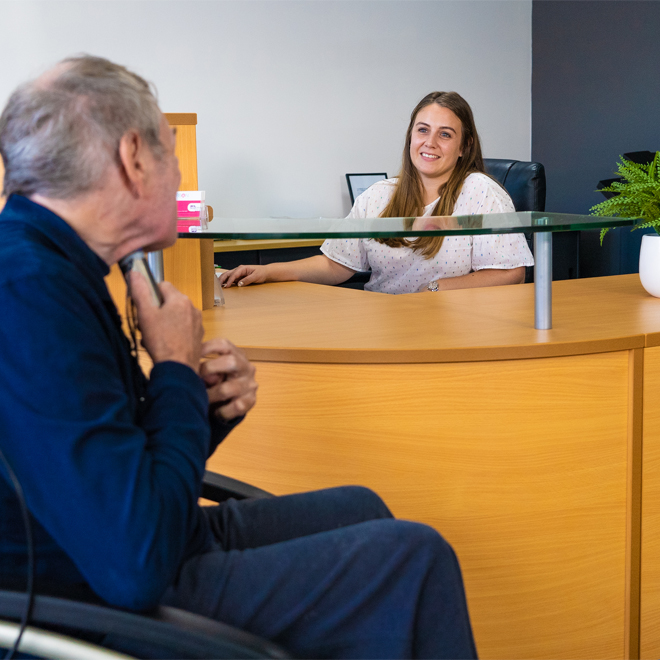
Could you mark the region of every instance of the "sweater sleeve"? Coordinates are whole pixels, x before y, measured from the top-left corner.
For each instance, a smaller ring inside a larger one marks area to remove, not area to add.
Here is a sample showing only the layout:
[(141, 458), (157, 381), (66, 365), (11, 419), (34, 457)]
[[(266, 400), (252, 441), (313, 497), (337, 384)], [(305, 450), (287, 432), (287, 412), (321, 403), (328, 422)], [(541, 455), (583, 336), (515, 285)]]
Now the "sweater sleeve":
[(172, 361), (155, 365), (141, 403), (131, 400), (127, 363), (118, 359), (116, 328), (109, 328), (101, 308), (73, 273), (64, 272), (55, 277), (25, 277), (2, 285), (0, 295), (4, 318), (0, 328), (0, 382), (3, 394), (0, 407), (3, 430), (2, 446), (23, 487), (30, 511), (72, 561), (99, 597), (116, 606), (139, 609), (155, 606), (172, 580), (199, 523), (198, 497), (209, 446), (208, 400), (202, 380), (187, 366)]
[(211, 411), (209, 411), (209, 423), (211, 431), (211, 440), (208, 454), (208, 458), (212, 455), (219, 445), (236, 426), (244, 420), (245, 416), (241, 416), (229, 421), (225, 421), (217, 416)]

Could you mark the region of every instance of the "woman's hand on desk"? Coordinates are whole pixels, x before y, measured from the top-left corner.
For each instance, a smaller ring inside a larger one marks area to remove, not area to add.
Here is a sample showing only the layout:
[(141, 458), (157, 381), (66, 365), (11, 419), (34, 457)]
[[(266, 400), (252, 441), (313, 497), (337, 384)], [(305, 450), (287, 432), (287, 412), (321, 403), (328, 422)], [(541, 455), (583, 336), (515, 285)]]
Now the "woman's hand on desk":
[(242, 265), (223, 273), (218, 278), (222, 287), (229, 287), (235, 284), (242, 286), (250, 284), (259, 284), (268, 281), (268, 265), (264, 266), (258, 265)]
[(341, 283), (349, 279), (356, 271), (336, 262), (321, 254), (309, 258), (287, 262), (276, 262), (265, 265), (242, 265), (219, 276), (220, 286), (229, 287), (233, 284), (240, 286), (270, 282), (298, 281), (332, 285)]
[(216, 338), (204, 343), (202, 347), (202, 357), (207, 359), (201, 363), (199, 372), (206, 385), (210, 408), (215, 415), (227, 421), (246, 414), (256, 404), (256, 393), (258, 385), (255, 379), (256, 370), (242, 351), (226, 339)]

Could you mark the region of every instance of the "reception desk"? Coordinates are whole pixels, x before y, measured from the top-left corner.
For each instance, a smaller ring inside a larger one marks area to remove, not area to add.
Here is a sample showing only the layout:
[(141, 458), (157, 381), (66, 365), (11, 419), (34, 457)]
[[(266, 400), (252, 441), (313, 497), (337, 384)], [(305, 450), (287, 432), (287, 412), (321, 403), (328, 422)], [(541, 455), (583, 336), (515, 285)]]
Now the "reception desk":
[(206, 336), (226, 336), (244, 349), (256, 365), (260, 386), (257, 406), (209, 460), (209, 467), (279, 494), (350, 483), (367, 485), (379, 493), (398, 517), (424, 522), (439, 530), (454, 546), (461, 562), (479, 652), (482, 658), (630, 658), (660, 656), (660, 396), (660, 301), (645, 294), (636, 275), (553, 283), (555, 329), (542, 332), (531, 327), (533, 284), (400, 296), (300, 283), (271, 284), (225, 290), (226, 306), (203, 311)]

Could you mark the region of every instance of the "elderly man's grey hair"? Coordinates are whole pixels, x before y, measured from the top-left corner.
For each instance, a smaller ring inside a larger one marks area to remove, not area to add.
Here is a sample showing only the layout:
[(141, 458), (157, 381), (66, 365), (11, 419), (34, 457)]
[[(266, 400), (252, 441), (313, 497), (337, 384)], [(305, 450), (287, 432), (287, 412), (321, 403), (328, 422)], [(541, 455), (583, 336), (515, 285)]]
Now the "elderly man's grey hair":
[(160, 137), (161, 116), (153, 89), (144, 79), (125, 68), (102, 58), (84, 55), (63, 60), (55, 69), (36, 80), (22, 85), (11, 96), (0, 118), (0, 153), (5, 163), (4, 194), (18, 193), (27, 196), (37, 193), (50, 198), (69, 199), (99, 188), (109, 165), (119, 162), (119, 141), (126, 131), (134, 129), (145, 141), (159, 161), (164, 153)]

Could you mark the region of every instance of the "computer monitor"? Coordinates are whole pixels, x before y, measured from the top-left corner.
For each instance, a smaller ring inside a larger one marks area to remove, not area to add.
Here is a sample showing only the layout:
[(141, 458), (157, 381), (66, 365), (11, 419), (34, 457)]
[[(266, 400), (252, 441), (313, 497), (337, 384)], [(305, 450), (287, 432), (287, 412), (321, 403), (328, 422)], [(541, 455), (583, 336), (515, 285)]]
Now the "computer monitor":
[(372, 185), (377, 182), (387, 178), (387, 174), (383, 172), (384, 173), (350, 173), (346, 175), (349, 193), (351, 200), (351, 204), (354, 204), (355, 198), (366, 190)]

